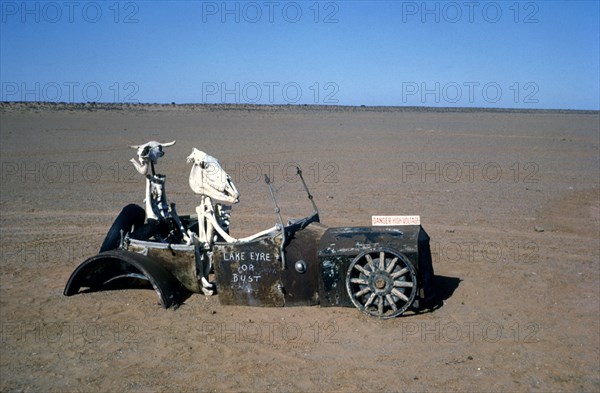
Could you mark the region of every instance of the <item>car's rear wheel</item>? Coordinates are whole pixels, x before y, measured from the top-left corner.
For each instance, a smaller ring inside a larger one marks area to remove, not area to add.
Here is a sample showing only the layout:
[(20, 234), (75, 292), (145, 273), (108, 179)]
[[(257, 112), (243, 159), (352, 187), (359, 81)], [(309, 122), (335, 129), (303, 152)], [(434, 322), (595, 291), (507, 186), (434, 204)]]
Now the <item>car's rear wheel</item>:
[(138, 227), (144, 224), (145, 218), (145, 212), (143, 208), (135, 204), (129, 204), (122, 209), (109, 230), (101, 246), (100, 251), (101, 252), (117, 249), (121, 242), (122, 237), (133, 230), (134, 227)]
[(346, 278), (346, 285), (349, 297), (354, 305), (364, 313), (383, 319), (392, 318), (402, 314), (413, 302), (417, 293), (417, 277), (415, 269), (409, 260), (400, 253), (392, 249), (383, 247), (378, 249), (364, 251), (355, 258), (349, 266)]

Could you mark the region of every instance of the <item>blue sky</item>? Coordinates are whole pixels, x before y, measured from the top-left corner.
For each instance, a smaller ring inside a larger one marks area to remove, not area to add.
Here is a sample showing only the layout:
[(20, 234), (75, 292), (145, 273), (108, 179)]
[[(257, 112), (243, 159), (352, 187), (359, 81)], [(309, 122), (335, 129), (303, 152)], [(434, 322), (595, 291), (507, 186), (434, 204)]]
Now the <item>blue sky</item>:
[(2, 101), (135, 102), (381, 105), (403, 106), (599, 109), (600, 9), (598, 1), (252, 1), (1, 1), (0, 6), (0, 73)]

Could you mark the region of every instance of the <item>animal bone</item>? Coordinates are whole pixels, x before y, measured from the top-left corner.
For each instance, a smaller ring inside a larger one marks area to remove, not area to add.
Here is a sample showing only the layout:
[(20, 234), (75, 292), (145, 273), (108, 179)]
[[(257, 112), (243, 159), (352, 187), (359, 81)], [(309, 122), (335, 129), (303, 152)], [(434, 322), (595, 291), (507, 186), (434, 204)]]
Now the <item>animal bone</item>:
[(165, 183), (165, 177), (154, 173), (154, 165), (157, 164), (158, 159), (164, 155), (163, 148), (173, 146), (176, 142), (175, 140), (167, 143), (162, 143), (155, 141), (150, 141), (141, 145), (133, 145), (129, 147), (137, 150), (139, 163), (133, 158), (130, 160), (138, 172), (146, 177), (146, 182), (145, 209), (147, 219), (152, 219), (157, 220), (166, 218), (169, 214), (169, 208), (166, 199), (166, 195), (164, 191)]
[(229, 175), (224, 171), (217, 159), (193, 147), (193, 152), (187, 158), (187, 162), (193, 164), (190, 174), (189, 181), (190, 186), (193, 191), (198, 194), (207, 196), (219, 203), (234, 204), (239, 202), (239, 194)]
[[(194, 192), (201, 195), (200, 205), (196, 207), (198, 218), (198, 237), (206, 249), (210, 249), (215, 241), (216, 233), (228, 243), (247, 242), (277, 230), (276, 226), (244, 238), (235, 238), (231, 236), (223, 229), (222, 224), (226, 224), (230, 215), (221, 211), (222, 204), (233, 204), (239, 202), (239, 194), (229, 175), (224, 171), (217, 159), (193, 147), (193, 152), (187, 158), (187, 163), (193, 163), (189, 179), (190, 186)], [(221, 224), (217, 217), (223, 221)]]
[(145, 176), (151, 174), (152, 166), (157, 163), (158, 159), (164, 155), (163, 148), (173, 146), (176, 142), (175, 140), (167, 143), (160, 143), (156, 141), (150, 141), (142, 145), (131, 145), (130, 148), (137, 149), (139, 163), (133, 158), (130, 160), (138, 172), (139, 173)]
[(167, 218), (169, 215), (169, 209), (166, 198), (165, 187), (165, 176), (161, 175), (148, 175), (146, 179), (146, 188), (145, 207), (147, 219), (151, 219), (158, 220)]
[(277, 225), (247, 237), (241, 238), (234, 238), (224, 231), (218, 222), (215, 216), (215, 212), (210, 197), (202, 196), (200, 205), (195, 208), (198, 216), (199, 233), (198, 238), (205, 246), (209, 250), (214, 242), (214, 234), (215, 230), (227, 243), (243, 243), (252, 241), (260, 237), (278, 230), (279, 228)]

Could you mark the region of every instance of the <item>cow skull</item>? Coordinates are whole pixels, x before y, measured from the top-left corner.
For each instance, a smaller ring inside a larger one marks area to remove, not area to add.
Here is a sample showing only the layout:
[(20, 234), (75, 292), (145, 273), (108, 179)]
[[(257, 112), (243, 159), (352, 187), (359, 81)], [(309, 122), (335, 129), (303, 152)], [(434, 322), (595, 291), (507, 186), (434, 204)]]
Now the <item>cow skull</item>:
[(194, 192), (208, 197), (218, 203), (233, 204), (238, 203), (239, 199), (239, 194), (229, 175), (224, 171), (217, 159), (193, 147), (193, 152), (187, 158), (187, 162), (193, 164), (190, 174), (189, 181), (190, 187)]
[(153, 165), (157, 163), (158, 159), (164, 155), (163, 148), (173, 146), (176, 142), (175, 140), (167, 143), (160, 143), (156, 141), (151, 141), (141, 145), (133, 145), (129, 147), (137, 150), (139, 163), (133, 158), (130, 160), (138, 172), (144, 176), (152, 174), (151, 172)]

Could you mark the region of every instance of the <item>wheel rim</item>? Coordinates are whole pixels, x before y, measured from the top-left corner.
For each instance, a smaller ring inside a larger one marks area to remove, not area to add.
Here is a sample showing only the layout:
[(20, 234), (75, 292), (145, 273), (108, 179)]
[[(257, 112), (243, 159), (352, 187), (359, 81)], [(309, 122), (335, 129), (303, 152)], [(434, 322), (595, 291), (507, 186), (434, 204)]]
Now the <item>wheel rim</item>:
[(402, 314), (414, 301), (417, 291), (417, 283), (415, 269), (408, 259), (396, 251), (386, 248), (366, 251), (358, 255), (351, 263), (347, 272), (346, 285), (349, 296), (354, 305), (364, 313), (383, 319), (392, 318)]

